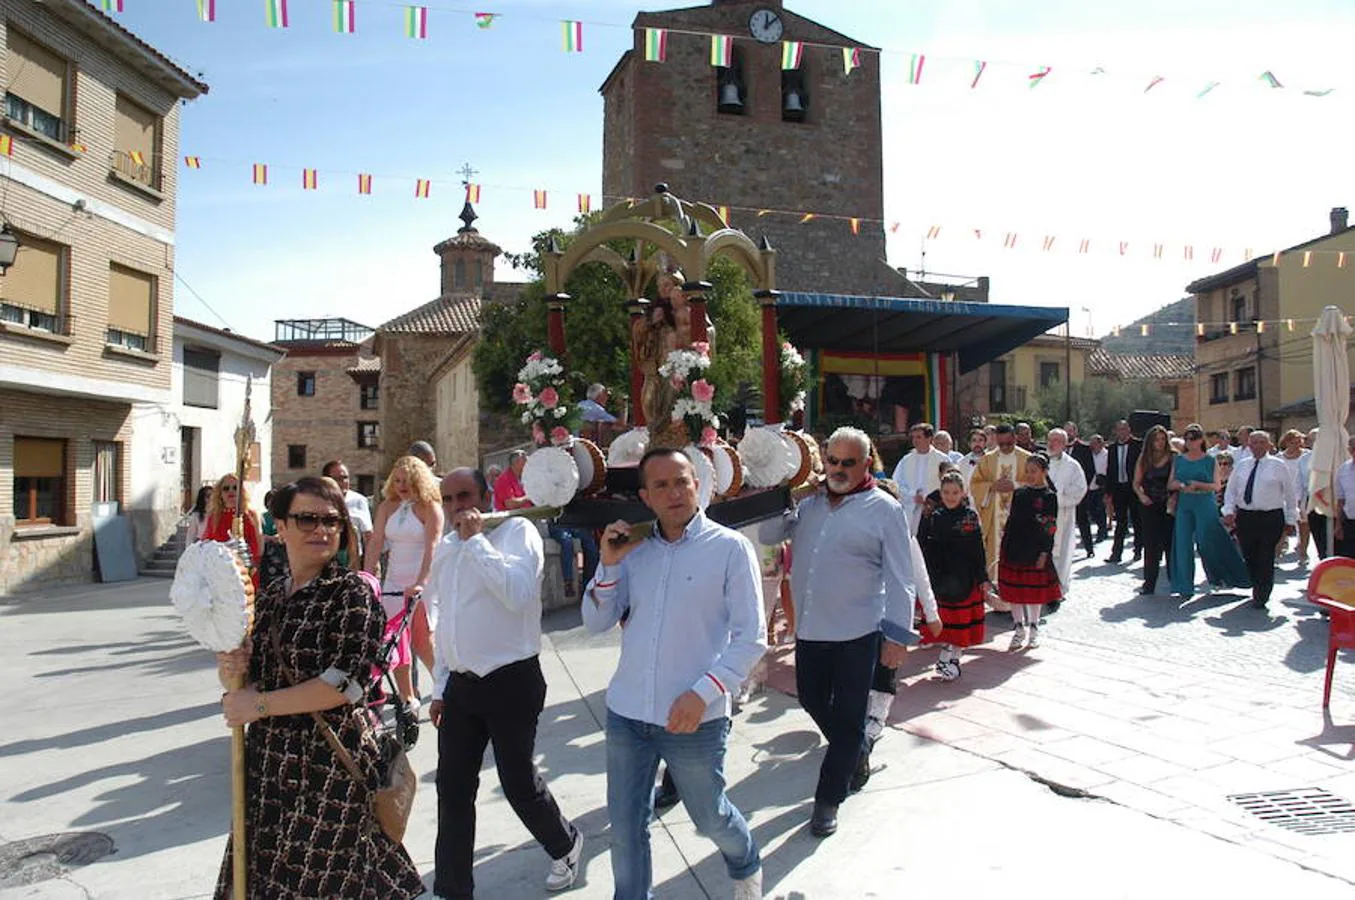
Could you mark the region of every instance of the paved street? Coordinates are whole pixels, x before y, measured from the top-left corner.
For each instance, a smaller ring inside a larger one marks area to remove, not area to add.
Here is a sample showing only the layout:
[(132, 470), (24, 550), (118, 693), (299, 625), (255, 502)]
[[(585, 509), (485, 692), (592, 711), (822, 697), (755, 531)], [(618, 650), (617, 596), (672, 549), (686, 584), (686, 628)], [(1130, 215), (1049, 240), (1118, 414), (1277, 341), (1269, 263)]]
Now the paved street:
[[(1320, 713), (1322, 623), (1291, 600), (1301, 581), (1279, 588), (1272, 615), (1248, 609), (1243, 598), (1199, 600), (1182, 613), (1168, 597), (1137, 598), (1137, 573), (1092, 563), (1080, 567), (1077, 597), (1049, 620), (1045, 645), (1030, 653), (1006, 654), (1004, 616), (990, 616), (990, 638), (954, 685), (933, 679), (929, 652), (913, 653), (868, 788), (845, 805), (839, 835), (815, 842), (805, 828), (821, 746), (812, 725), (788, 695), (794, 676), (784, 648), (770, 662), (770, 686), (736, 718), (728, 761), (732, 797), (748, 814), (764, 851), (768, 898), (852, 898), (901, 896), (968, 892), (1023, 897), (1181, 897), (1207, 891), (1239, 896), (1348, 897), (1355, 879), (1349, 835), (1300, 835), (1263, 822), (1226, 798), (1240, 792), (1319, 787), (1355, 799), (1355, 666), (1344, 660), (1329, 722)], [(0, 898), (182, 898), (210, 896), (228, 824), (228, 735), (220, 719), (211, 658), (185, 638), (166, 600), (168, 582), (146, 580), (10, 599), (0, 606), (0, 676), (9, 688), (0, 700), (6, 730), (0, 746)], [(559, 802), (587, 834), (585, 875), (571, 896), (607, 899), (611, 889), (600, 721), (617, 643), (584, 635), (572, 610), (551, 617), (542, 662), (551, 688), (537, 749)], [(482, 897), (538, 898), (547, 862), (507, 807), (490, 764), (483, 778), (477, 876)], [(728, 880), (711, 844), (696, 834), (680, 806), (665, 815), (653, 830), (657, 896), (677, 900), (728, 896)], [(423, 778), (407, 844), (427, 882), (432, 876), (434, 742), (427, 726), (413, 759)], [(33, 839), (69, 831), (108, 835), (113, 853), (60, 870)]]

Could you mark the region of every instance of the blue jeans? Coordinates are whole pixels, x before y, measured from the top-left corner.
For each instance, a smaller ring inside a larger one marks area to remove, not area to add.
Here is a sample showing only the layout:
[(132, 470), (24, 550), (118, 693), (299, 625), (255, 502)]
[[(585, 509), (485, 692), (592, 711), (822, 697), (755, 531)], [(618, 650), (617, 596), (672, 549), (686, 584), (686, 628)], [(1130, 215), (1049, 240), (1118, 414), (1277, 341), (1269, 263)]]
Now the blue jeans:
[(712, 839), (724, 857), (731, 878), (737, 880), (750, 876), (761, 868), (759, 849), (742, 815), (726, 797), (723, 763), (730, 722), (726, 717), (704, 722), (695, 733), (673, 735), (660, 726), (622, 717), (608, 710), (606, 727), (607, 803), (612, 832), (612, 863), (615, 886), (614, 900), (650, 900), (653, 896), (649, 825), (652, 818), (655, 776), (660, 758), (665, 762), (696, 830)]

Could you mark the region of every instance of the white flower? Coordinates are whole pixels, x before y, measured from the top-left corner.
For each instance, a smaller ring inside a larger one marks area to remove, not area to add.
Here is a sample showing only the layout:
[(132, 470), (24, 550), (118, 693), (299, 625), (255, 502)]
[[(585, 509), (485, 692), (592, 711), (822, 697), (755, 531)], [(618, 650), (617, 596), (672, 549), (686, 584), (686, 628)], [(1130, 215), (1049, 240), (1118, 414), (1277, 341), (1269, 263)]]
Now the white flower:
[(522, 412), (521, 419), (522, 424), (528, 424), (532, 421), (533, 417), (532, 413), (530, 411)]
[(566, 414), (566, 409), (562, 406), (558, 406), (553, 410), (554, 418), (558, 419), (563, 418)]

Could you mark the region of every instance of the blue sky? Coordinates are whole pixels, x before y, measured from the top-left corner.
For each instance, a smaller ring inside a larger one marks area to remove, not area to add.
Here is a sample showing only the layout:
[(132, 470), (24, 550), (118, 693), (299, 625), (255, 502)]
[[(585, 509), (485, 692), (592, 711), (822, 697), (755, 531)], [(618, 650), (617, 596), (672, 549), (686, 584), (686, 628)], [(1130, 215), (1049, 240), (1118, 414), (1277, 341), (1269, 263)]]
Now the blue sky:
[[(921, 238), (933, 224), (943, 228), (926, 253), (928, 271), (993, 277), (994, 302), (1071, 307), (1075, 333), (1099, 333), (1178, 298), (1186, 281), (1238, 262), (1247, 246), (1260, 254), (1319, 234), (1333, 205), (1355, 206), (1346, 175), (1355, 90), (1347, 48), (1355, 42), (1355, 4), (1333, 0), (1215, 0), (1114, 2), (1045, 0), (910, 0), (903, 2), (803, 0), (790, 9), (885, 49), (884, 88), (886, 219), (901, 226), (889, 239), (890, 263), (918, 268)], [(372, 326), (434, 297), (439, 282), (432, 246), (455, 232), (462, 198), (456, 171), (469, 161), (484, 186), (480, 230), (510, 251), (523, 250), (532, 232), (571, 220), (577, 192), (600, 193), (602, 103), (597, 88), (631, 40), (628, 26), (640, 6), (613, 0), (430, 1), (429, 40), (406, 39), (400, 2), (357, 0), (357, 34), (334, 34), (330, 0), (290, 0), (291, 28), (273, 31), (264, 26), (264, 0), (217, 0), (217, 22), (199, 23), (193, 0), (128, 0), (119, 21), (208, 81), (212, 91), (183, 110), (182, 152), (203, 157), (203, 169), (179, 172), (178, 273), (217, 313), (179, 286), (175, 306), (182, 315), (270, 340), (274, 318), (342, 315)], [(586, 20), (584, 54), (560, 50), (560, 19)], [(1265, 88), (1256, 77), (1269, 68), (1287, 85), (1339, 90), (1321, 99)], [(921, 85), (907, 84), (909, 53), (928, 54)], [(979, 91), (968, 90), (974, 59), (992, 60)], [(1025, 74), (1041, 64), (1054, 69), (1037, 90), (1025, 88)], [(530, 187), (552, 189), (550, 210), (532, 210)], [(319, 169), (321, 190), (302, 193), (300, 168)], [(253, 161), (271, 165), (267, 189), (249, 183)], [(434, 179), (432, 199), (413, 199), (415, 178)], [(473, 11), (502, 14), (489, 31), (474, 27)], [(357, 172), (374, 174), (373, 196), (356, 194)], [(1143, 250), (1157, 240), (1176, 248), (1156, 262)], [(1196, 245), (1194, 264), (1178, 259), (1182, 241)], [(1001, 234), (1017, 232), (1018, 249), (1003, 250)], [(1210, 80), (1223, 83), (1202, 101), (1194, 96)], [(1209, 264), (1209, 247), (1228, 252), (1221, 265)], [(1038, 249), (1047, 233), (1058, 236), (1052, 253)], [(1167, 79), (1146, 95), (1142, 87), (1158, 75)], [(1083, 237), (1092, 239), (1092, 253), (1075, 252)]]

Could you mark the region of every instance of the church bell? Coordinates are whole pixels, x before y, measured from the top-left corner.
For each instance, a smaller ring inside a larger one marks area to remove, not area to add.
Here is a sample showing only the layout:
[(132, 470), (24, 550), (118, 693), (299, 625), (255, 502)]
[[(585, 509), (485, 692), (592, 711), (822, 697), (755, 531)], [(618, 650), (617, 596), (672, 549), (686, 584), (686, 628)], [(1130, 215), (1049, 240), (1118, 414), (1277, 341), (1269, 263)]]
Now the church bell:
[(797, 121), (803, 119), (805, 112), (802, 95), (799, 88), (792, 88), (786, 92), (783, 102), (783, 119), (793, 120)]
[(720, 86), (719, 99), (719, 111), (727, 113), (742, 113), (744, 106), (737, 84), (732, 81), (727, 81)]

